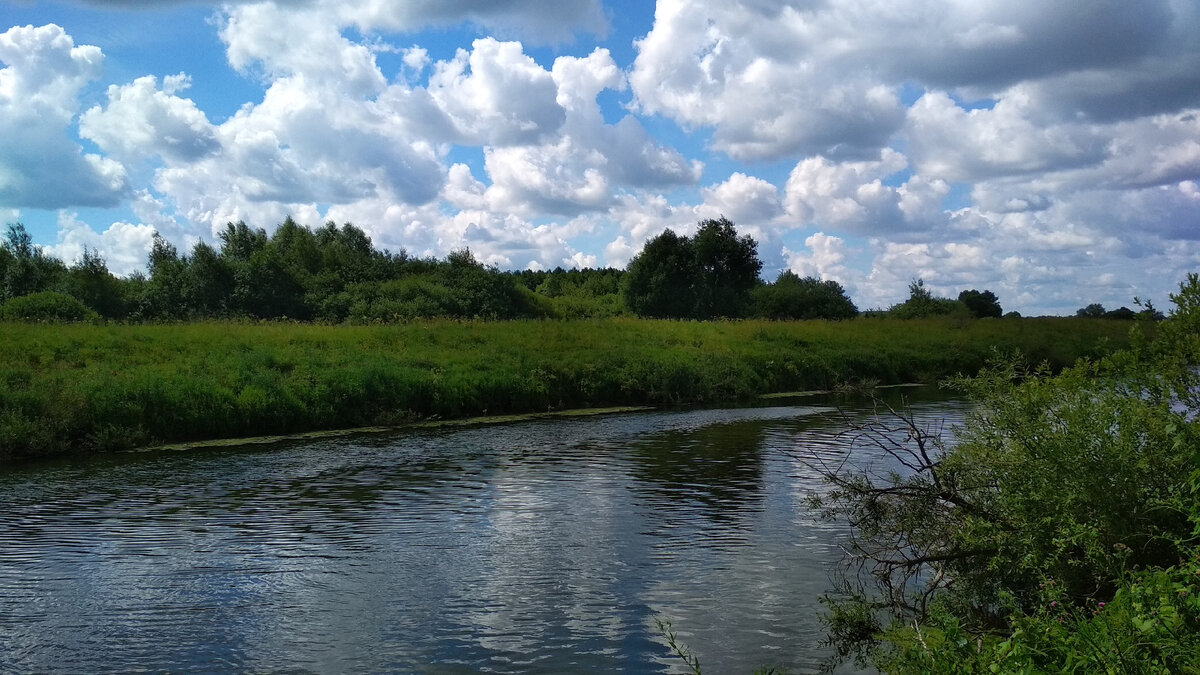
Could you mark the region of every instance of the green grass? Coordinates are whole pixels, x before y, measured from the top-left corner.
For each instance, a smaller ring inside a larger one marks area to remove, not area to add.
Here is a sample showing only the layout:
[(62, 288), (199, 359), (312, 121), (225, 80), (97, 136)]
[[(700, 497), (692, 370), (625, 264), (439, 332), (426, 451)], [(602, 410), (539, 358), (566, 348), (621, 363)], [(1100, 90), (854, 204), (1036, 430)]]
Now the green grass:
[(951, 374), (976, 372), (994, 348), (1022, 350), (1031, 360), (1061, 366), (1126, 345), (1130, 322), (1059, 319), (978, 321), (862, 319), (844, 322), (679, 322), (618, 318), (593, 320), (488, 322), (434, 321), (378, 326), (331, 326), (283, 323), (256, 324), (220, 322), (167, 325), (62, 325), (0, 324), (0, 461), (84, 451), (103, 451), (163, 443), (280, 434), (488, 414), (494, 415), (597, 406), (707, 404), (739, 400), (771, 392), (822, 389), (858, 380), (931, 382)]

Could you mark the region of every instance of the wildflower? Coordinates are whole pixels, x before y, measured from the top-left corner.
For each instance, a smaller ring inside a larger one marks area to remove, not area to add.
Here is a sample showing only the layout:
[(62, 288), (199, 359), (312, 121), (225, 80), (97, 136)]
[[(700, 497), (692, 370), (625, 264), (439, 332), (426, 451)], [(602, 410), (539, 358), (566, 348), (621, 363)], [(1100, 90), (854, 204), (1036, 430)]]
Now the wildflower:
[(1058, 604), (1057, 601), (1052, 601), (1050, 604), (1051, 607), (1057, 607)]

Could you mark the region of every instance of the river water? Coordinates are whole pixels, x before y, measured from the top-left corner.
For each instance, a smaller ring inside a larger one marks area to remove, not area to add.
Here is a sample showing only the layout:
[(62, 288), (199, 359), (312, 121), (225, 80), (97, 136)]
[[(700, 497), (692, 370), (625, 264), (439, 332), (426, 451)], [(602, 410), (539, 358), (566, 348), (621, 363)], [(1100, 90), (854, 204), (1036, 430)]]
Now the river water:
[[(843, 529), (814, 515), (805, 498), (824, 487), (813, 462), (880, 462), (865, 448), (850, 449), (831, 400), (802, 397), (774, 407), (639, 413), (400, 433), (217, 450), (131, 454), (10, 470), (0, 476), (0, 672), (229, 671), (474, 673), (479, 672), (687, 672), (686, 665), (669, 651), (655, 618), (667, 620), (708, 673), (747, 672), (762, 666), (784, 666), (792, 673), (813, 672), (829, 654), (821, 645), (818, 597), (826, 588)], [(961, 419), (962, 403), (932, 400), (913, 404), (921, 420)], [(853, 421), (867, 418), (867, 404), (836, 401)]]

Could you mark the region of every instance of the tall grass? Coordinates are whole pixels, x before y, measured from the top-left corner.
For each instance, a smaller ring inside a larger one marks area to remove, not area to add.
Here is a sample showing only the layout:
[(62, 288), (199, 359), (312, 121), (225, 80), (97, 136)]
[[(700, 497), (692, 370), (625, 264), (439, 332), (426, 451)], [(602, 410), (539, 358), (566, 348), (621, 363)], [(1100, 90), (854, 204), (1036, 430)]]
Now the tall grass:
[(1032, 360), (1063, 367), (1083, 355), (1096, 355), (1126, 344), (1130, 322), (1063, 319), (981, 321), (861, 319), (845, 322), (681, 322), (617, 318), (592, 320), (487, 322), (433, 321), (381, 326), (329, 326), (283, 323), (256, 324), (220, 322), (167, 325), (52, 325), (0, 324), (0, 461), (81, 451), (103, 451), (150, 444), (401, 423), (410, 420), (628, 404), (670, 405), (726, 402), (775, 391), (821, 388), (864, 378), (887, 383), (936, 380), (949, 374), (977, 372), (993, 348), (1022, 350)]

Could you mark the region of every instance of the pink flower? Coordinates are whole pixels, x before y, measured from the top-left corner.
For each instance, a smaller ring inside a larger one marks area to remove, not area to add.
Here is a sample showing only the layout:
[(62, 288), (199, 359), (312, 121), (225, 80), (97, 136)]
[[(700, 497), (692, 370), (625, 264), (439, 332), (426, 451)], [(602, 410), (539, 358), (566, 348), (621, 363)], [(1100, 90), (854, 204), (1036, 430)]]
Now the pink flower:
[(1057, 601), (1052, 601), (1050, 604), (1051, 607), (1057, 607), (1058, 604)]

